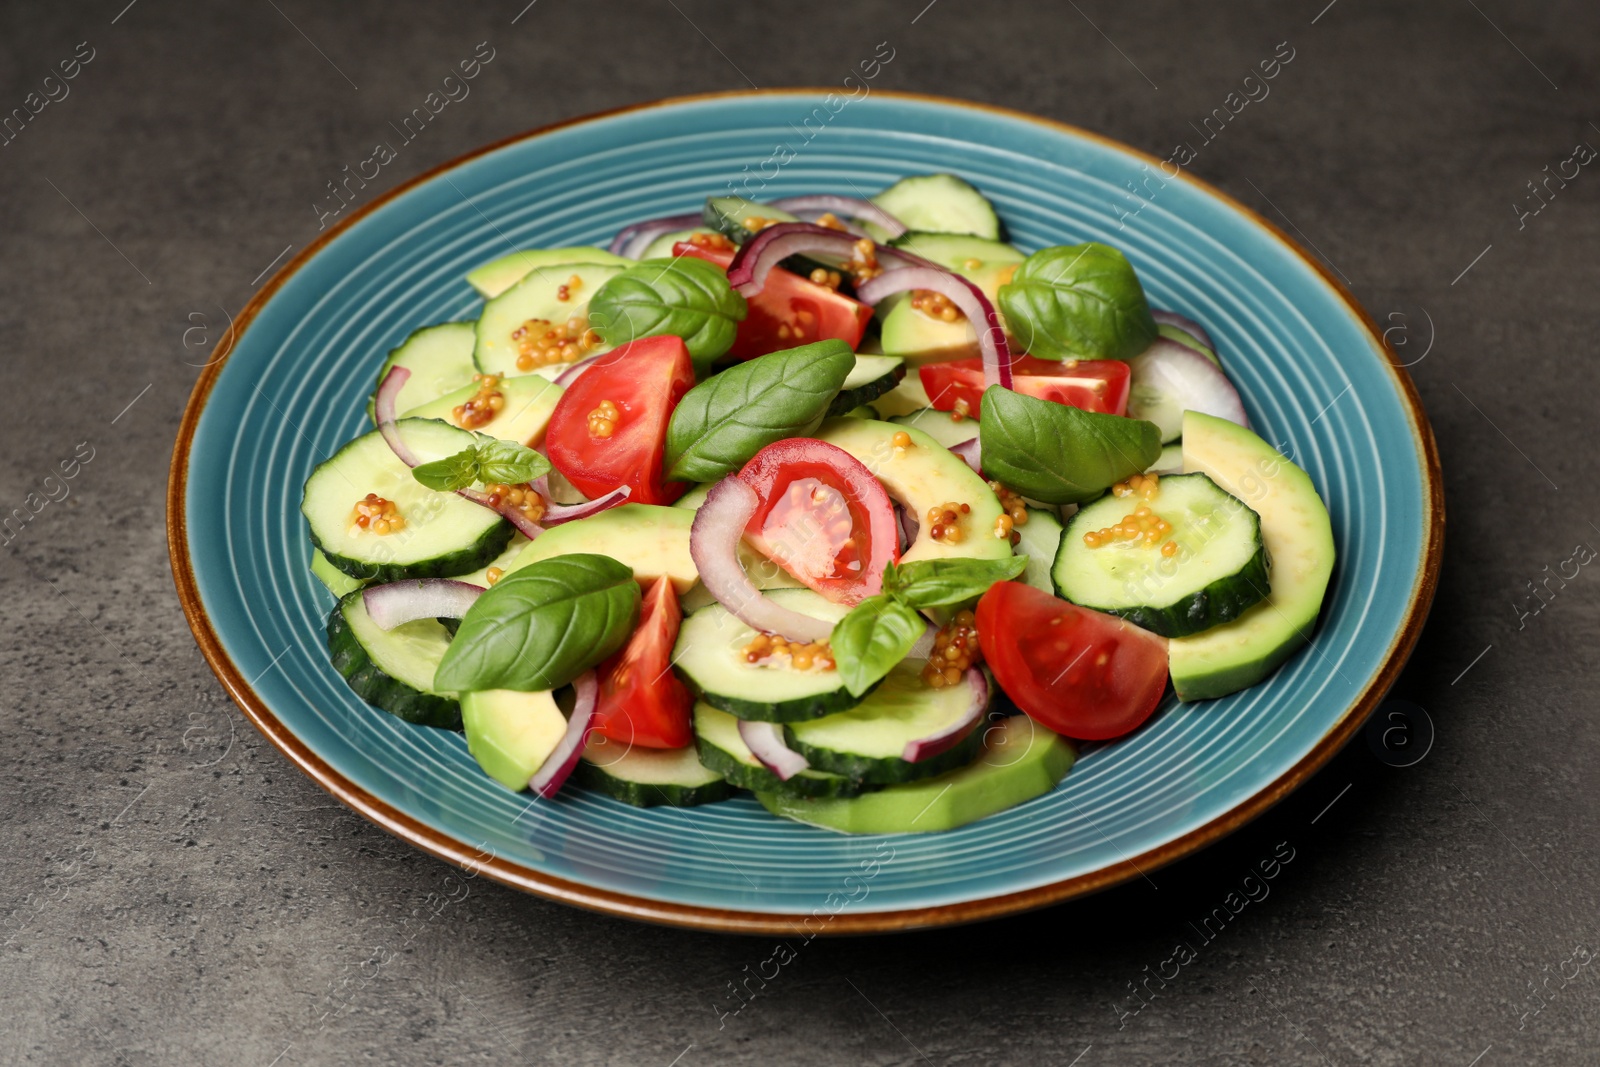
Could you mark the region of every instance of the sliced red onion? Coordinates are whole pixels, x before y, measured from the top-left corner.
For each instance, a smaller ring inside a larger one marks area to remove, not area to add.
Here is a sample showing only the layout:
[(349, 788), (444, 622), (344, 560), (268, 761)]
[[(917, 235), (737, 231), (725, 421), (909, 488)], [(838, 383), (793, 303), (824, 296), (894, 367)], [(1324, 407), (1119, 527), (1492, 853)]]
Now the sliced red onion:
[(916, 516), (904, 505), (899, 500), (892, 500), (896, 521), (899, 551), (903, 553), (907, 551), (916, 538), (920, 525)]
[(516, 529), (530, 539), (535, 539), (544, 531), (544, 527), (532, 521), (516, 506), (506, 501), (496, 504), (490, 495), (476, 489), (467, 488), (456, 491), (459, 496), (494, 511), (511, 522)]
[(363, 591), (363, 602), (369, 616), (376, 625), (386, 631), (408, 622), (426, 618), (461, 618), (472, 604), (485, 590), (482, 586), (450, 579), (425, 579), (393, 582), (369, 587)]
[(768, 769), (785, 781), (810, 766), (805, 758), (787, 746), (782, 727), (778, 723), (745, 721), (738, 722), (738, 731), (741, 738), (754, 756)]
[(664, 233), (696, 227), (704, 224), (700, 213), (692, 213), (663, 217), (635, 223), (626, 227), (615, 236), (608, 249), (612, 253), (631, 259), (638, 259), (651, 242)]
[(974, 472), (981, 475), (981, 449), (980, 438), (976, 436), (968, 440), (948, 447), (949, 451), (963, 459)]
[(593, 500), (571, 505), (560, 505), (551, 503), (546, 480), (542, 478), (533, 484), (535, 488), (546, 501), (546, 508), (542, 523), (546, 528), (589, 517), (624, 503), (631, 494), (631, 486), (620, 486)]
[(1130, 416), (1156, 422), (1164, 440), (1173, 439), (1182, 430), (1182, 414), (1187, 409), (1215, 416), (1248, 427), (1249, 422), (1239, 395), (1222, 370), (1202, 353), (1186, 345), (1160, 337), (1149, 349), (1129, 361), (1132, 374), (1128, 412)]
[(598, 688), (595, 671), (586, 672), (574, 681), (576, 703), (564, 735), (529, 782), (529, 789), (540, 797), (548, 799), (556, 794), (575, 766), (581, 754), (593, 721), (597, 704)]
[(978, 286), (959, 275), (934, 266), (913, 266), (886, 272), (857, 286), (856, 298), (864, 303), (874, 306), (891, 294), (917, 289), (934, 291), (948, 298), (974, 327), (984, 363), (985, 387), (998, 384), (1007, 389), (1012, 388), (1012, 354), (996, 309)]
[[(727, 272), (729, 283), (744, 296), (751, 298), (759, 294), (771, 269), (793, 254), (813, 254), (841, 262), (849, 262), (861, 237), (805, 222), (773, 224), (752, 237), (736, 252)], [(875, 248), (879, 263), (894, 267), (925, 267), (940, 271), (944, 270), (921, 256), (878, 244)]]
[(396, 424), (396, 403), (398, 395), (411, 374), (408, 368), (397, 365), (390, 369), (379, 386), (374, 399), (374, 415), (378, 430), (397, 457), (410, 468), (415, 468), (421, 462), (403, 441)]
[(828, 640), (832, 630), (832, 624), (781, 606), (755, 587), (741, 565), (738, 552), (745, 528), (757, 510), (760, 496), (749, 486), (731, 474), (712, 487), (692, 523), (690, 551), (702, 583), (718, 602), (740, 620), (758, 631), (781, 635), (787, 639), (810, 643)]
[(579, 377), (602, 355), (607, 353), (601, 353), (581, 360), (568, 367), (558, 376), (554, 380), (554, 384), (564, 389), (570, 386)]
[(987, 679), (983, 671), (977, 668), (970, 668), (965, 675), (971, 694), (970, 706), (960, 720), (934, 734), (907, 742), (902, 751), (902, 759), (914, 763), (930, 758), (948, 750), (965, 738), (981, 719), (989, 703), (989, 689)]
[(1189, 334), (1215, 353), (1216, 347), (1208, 332), (1199, 323), (1180, 314), (1170, 311), (1151, 309), (1151, 315), (1157, 323), (1173, 326)]
[(930, 622), (926, 626), (924, 633), (916, 640), (907, 654), (907, 658), (925, 660), (929, 658), (934, 650), (936, 638), (939, 628)]
[(873, 202), (863, 199), (831, 195), (810, 195), (785, 198), (771, 202), (771, 206), (796, 215), (826, 212), (874, 224), (887, 233), (890, 238), (899, 237), (908, 230), (905, 224)]

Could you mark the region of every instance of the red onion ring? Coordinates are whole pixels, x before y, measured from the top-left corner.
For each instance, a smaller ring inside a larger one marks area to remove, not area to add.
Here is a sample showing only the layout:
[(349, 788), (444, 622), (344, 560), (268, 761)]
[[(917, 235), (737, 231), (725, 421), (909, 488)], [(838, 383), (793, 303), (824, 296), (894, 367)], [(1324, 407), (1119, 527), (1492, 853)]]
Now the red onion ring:
[(863, 199), (832, 195), (806, 195), (786, 198), (770, 202), (770, 206), (797, 215), (813, 212), (828, 212), (875, 224), (892, 238), (901, 236), (909, 229), (905, 224), (873, 202)]
[(874, 306), (891, 294), (914, 289), (930, 290), (942, 294), (954, 304), (974, 327), (983, 359), (986, 388), (997, 384), (1008, 389), (1012, 388), (1012, 354), (997, 312), (980, 288), (960, 275), (935, 267), (913, 266), (886, 272), (855, 287), (857, 300)]
[(632, 224), (619, 231), (608, 247), (609, 252), (631, 259), (638, 259), (653, 240), (663, 234), (677, 230), (687, 229), (703, 225), (701, 213), (694, 213), (662, 217)]
[(631, 494), (631, 486), (620, 486), (593, 500), (571, 505), (552, 504), (547, 474), (529, 484), (547, 502), (542, 524), (546, 528), (589, 517), (624, 503)]
[(742, 721), (738, 722), (738, 733), (754, 757), (781, 779), (785, 781), (809, 767), (808, 761), (798, 753), (788, 747), (781, 725), (771, 722)]
[(597, 706), (598, 686), (595, 673), (591, 669), (573, 682), (576, 695), (576, 703), (565, 734), (529, 782), (529, 789), (539, 797), (548, 799), (554, 796), (568, 777), (580, 758), (587, 736), (593, 725), (594, 714)]
[(966, 441), (949, 446), (949, 451), (963, 459), (974, 472), (981, 475), (981, 446), (979, 437), (974, 437)]
[(980, 720), (989, 703), (989, 686), (983, 671), (977, 668), (970, 668), (967, 672), (967, 681), (972, 696), (969, 708), (959, 721), (934, 734), (907, 742), (903, 749), (901, 758), (908, 762), (915, 763), (930, 758), (948, 750), (969, 734)]
[(493, 502), (491, 496), (477, 489), (465, 488), (456, 491), (457, 495), (495, 512), (512, 523), (515, 528), (530, 539), (534, 539), (544, 532), (544, 527), (532, 521), (518, 508), (508, 502), (503, 501), (498, 505)]
[(1173, 326), (1187, 333), (1209, 349), (1216, 352), (1216, 346), (1209, 334), (1199, 323), (1180, 314), (1170, 311), (1151, 309), (1152, 318), (1158, 323)]
[(1152, 377), (1160, 381), (1167, 392), (1182, 399), (1183, 408), (1215, 416), (1246, 427), (1250, 424), (1239, 394), (1224, 372), (1211, 360), (1191, 347), (1166, 338), (1158, 338), (1147, 351), (1129, 360), (1135, 377), (1147, 380)]
[(895, 512), (899, 551), (904, 554), (915, 540), (920, 527), (918, 519), (899, 500), (891, 500)]
[[(730, 285), (749, 299), (760, 293), (772, 268), (791, 255), (813, 253), (841, 261), (850, 260), (861, 237), (805, 222), (777, 224), (764, 229), (752, 237), (735, 253), (727, 272)], [(898, 267), (925, 267), (940, 271), (944, 269), (919, 256), (887, 246), (875, 245), (878, 259)]]
[(695, 517), (691, 529), (690, 553), (704, 586), (722, 606), (747, 625), (759, 631), (806, 643), (826, 641), (832, 633), (831, 623), (786, 608), (764, 595), (751, 581), (739, 561), (738, 551), (745, 528), (761, 503), (755, 490), (731, 474), (712, 487)]
[(362, 595), (365, 609), (374, 623), (386, 631), (408, 622), (426, 618), (461, 618), (470, 606), (486, 590), (482, 586), (450, 579), (424, 579), (393, 582), (366, 588)]
[(396, 426), (396, 403), (398, 395), (411, 374), (408, 368), (397, 365), (390, 369), (379, 386), (374, 398), (374, 415), (378, 430), (395, 455), (410, 468), (418, 466), (420, 461), (404, 442)]

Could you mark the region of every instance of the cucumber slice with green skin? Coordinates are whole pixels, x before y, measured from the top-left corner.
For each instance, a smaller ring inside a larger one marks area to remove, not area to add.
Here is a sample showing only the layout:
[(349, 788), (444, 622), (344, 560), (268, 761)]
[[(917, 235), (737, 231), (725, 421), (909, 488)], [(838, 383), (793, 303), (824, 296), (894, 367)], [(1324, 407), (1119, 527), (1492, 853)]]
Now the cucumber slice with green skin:
[(1183, 473), (1183, 455), (1181, 441), (1165, 445), (1157, 459), (1145, 473), (1154, 473), (1159, 475)]
[(1188, 332), (1178, 327), (1163, 323), (1158, 323), (1157, 327), (1159, 336), (1175, 341), (1193, 349), (1208, 357), (1212, 362), (1220, 367), (1220, 361), (1215, 352), (1210, 349)]
[(673, 256), (673, 248), (677, 243), (689, 241), (696, 234), (709, 234), (719, 232), (703, 226), (690, 229), (685, 229), (664, 234), (656, 238), (644, 249), (639, 258), (641, 261), (654, 258), (667, 258)]
[(702, 701), (696, 703), (694, 710), (695, 742), (702, 764), (720, 774), (732, 785), (753, 791), (780, 793), (795, 796), (853, 796), (871, 787), (864, 783), (844, 776), (808, 769), (783, 780), (768, 769), (751, 753), (738, 731), (738, 719)]
[[(366, 581), (385, 582), (409, 578), (450, 577), (480, 568), (503, 551), (515, 529), (495, 512), (451, 493), (434, 492), (416, 481), (410, 469), (398, 459), (379, 433), (374, 431), (351, 441), (313, 471), (305, 486), (301, 509), (309, 524), (311, 540), (337, 570)], [(451, 456), (474, 444), (471, 433), (435, 420), (404, 418), (395, 424), (406, 444), (423, 463)], [(353, 507), (370, 492), (394, 502), (406, 524), (402, 530), (384, 535), (358, 528), (351, 521)]]
[[(403, 414), (471, 384), (471, 378), (478, 370), (472, 358), (476, 343), (476, 322), (445, 323), (419, 328), (389, 353), (378, 373), (375, 389), (395, 366), (403, 366), (412, 373), (397, 395), (395, 410)], [(367, 409), (369, 420), (375, 423), (374, 400), (369, 398)]]
[(310, 571), (335, 598), (341, 598), (351, 592), (364, 587), (366, 583), (359, 579), (349, 576), (332, 565), (320, 550), (313, 549)]
[(848, 414), (894, 389), (905, 376), (904, 360), (896, 357), (864, 355), (857, 354), (855, 365), (828, 409), (828, 416)]
[(461, 694), (460, 702), (462, 722), (469, 750), (483, 771), (499, 783), (514, 791), (526, 790), (530, 780), (555, 750), (566, 733), (568, 722), (549, 691), (523, 692), (507, 690), (488, 690)]
[(947, 448), (963, 443), (979, 436), (979, 421), (970, 417), (958, 417), (952, 412), (946, 412), (928, 407), (907, 414), (891, 417), (887, 421), (921, 430)]
[(799, 222), (799, 217), (774, 207), (738, 197), (710, 197), (705, 203), (702, 214), (703, 219), (707, 226), (727, 237), (736, 244), (742, 245), (754, 235), (753, 231), (744, 224), (744, 220), (751, 217), (784, 222)]
[[(1118, 616), (1165, 637), (1184, 637), (1234, 620), (1267, 596), (1270, 587), (1268, 557), (1258, 514), (1202, 473), (1159, 477), (1159, 493), (1148, 505), (1173, 528), (1159, 543), (1114, 540), (1092, 548), (1084, 543), (1085, 534), (1117, 525), (1136, 505), (1129, 499), (1108, 495), (1079, 509), (1065, 528), (1052, 572), (1058, 594), (1068, 601)], [(1165, 556), (1157, 544), (1171, 541), (1178, 546), (1175, 556)]]
[(947, 831), (985, 818), (1050, 792), (1064, 778), (1076, 760), (1076, 751), (1070, 743), (1024, 716), (1013, 716), (994, 726), (978, 730), (984, 741), (978, 757), (967, 765), (937, 776), (844, 799), (807, 799), (762, 792), (756, 798), (773, 814), (844, 833), (906, 833)]
[[(497, 387), (504, 400), (504, 406), (489, 422), (473, 428), (474, 432), (532, 447), (542, 441), (551, 416), (564, 390), (545, 377), (536, 375), (503, 378)], [(406, 417), (437, 419), (455, 425), (454, 409), (475, 397), (479, 390), (478, 383), (470, 383), (465, 387), (402, 414)]]
[(973, 260), (988, 263), (1022, 263), (1027, 255), (1014, 247), (1001, 241), (966, 234), (929, 232), (911, 230), (889, 242), (891, 246), (920, 256), (952, 271), (970, 265)]
[(521, 250), (496, 259), (467, 273), (466, 280), (486, 299), (493, 299), (525, 278), (533, 270), (572, 264), (610, 265), (624, 267), (632, 265), (632, 261), (597, 247), (569, 247), (571, 248)]
[[(475, 364), (481, 372), (514, 376), (527, 373), (516, 366), (520, 350), (515, 334), (532, 321), (560, 326), (575, 320), (587, 321), (588, 301), (604, 282), (623, 270), (621, 266), (568, 263), (535, 268), (521, 281), (486, 303), (476, 327)], [(599, 354), (605, 348), (587, 350), (586, 355)], [(568, 299), (562, 300), (559, 293), (567, 288)], [(575, 276), (578, 280), (576, 290), (569, 283)]]
[(1003, 227), (990, 201), (968, 182), (949, 173), (905, 177), (873, 198), (873, 202), (903, 223), (911, 231), (948, 234), (968, 234), (1000, 242), (1003, 238)]
[(1027, 584), (1054, 595), (1056, 591), (1051, 574), (1063, 534), (1063, 524), (1055, 515), (1045, 509), (1028, 507), (1028, 521), (1022, 525), (1013, 528), (1020, 538), (1013, 551), (1016, 555), (1028, 557), (1027, 567), (1020, 579)]
[(908, 373), (894, 389), (875, 400), (873, 406), (880, 414), (881, 418), (887, 419), (910, 414), (931, 407), (930, 399), (921, 382), (920, 374)]
[[(738, 718), (762, 721), (793, 722), (816, 718), (855, 707), (861, 701), (849, 692), (836, 670), (795, 670), (785, 665), (750, 664), (743, 652), (757, 633), (718, 603), (686, 615), (680, 629), (672, 660), (705, 702)], [(832, 603), (809, 589), (775, 590), (767, 594), (781, 605), (836, 624), (849, 610), (848, 606)]]
[(572, 775), (575, 782), (637, 807), (665, 806), (688, 807), (723, 800), (733, 795), (734, 789), (721, 775), (702, 764), (693, 746), (667, 750), (624, 746), (592, 734)]
[(933, 776), (970, 762), (982, 745), (982, 717), (964, 738), (946, 751), (912, 764), (900, 756), (909, 742), (933, 735), (951, 727), (970, 714), (973, 690), (965, 683), (935, 690), (921, 681), (919, 661), (904, 661), (892, 670), (879, 686), (854, 709), (817, 719), (787, 724), (784, 731), (790, 747), (806, 758), (813, 768), (875, 784), (895, 784)]
[(1184, 417), (1184, 469), (1202, 472), (1259, 513), (1262, 535), (1273, 566), (1270, 596), (1232, 622), (1203, 633), (1169, 642), (1169, 665), (1179, 699), (1188, 701), (1219, 697), (1255, 685), (1311, 639), (1336, 557), (1328, 513), (1308, 475), (1250, 430), (1219, 418), (1189, 411)]
[(345, 595), (330, 613), (326, 630), (332, 665), (361, 699), (406, 721), (416, 724), (451, 729), (461, 728), (461, 710), (455, 694), (433, 691), (432, 682), (438, 665), (450, 643), (449, 633), (434, 619), (415, 620), (384, 632), (367, 614), (360, 590)]

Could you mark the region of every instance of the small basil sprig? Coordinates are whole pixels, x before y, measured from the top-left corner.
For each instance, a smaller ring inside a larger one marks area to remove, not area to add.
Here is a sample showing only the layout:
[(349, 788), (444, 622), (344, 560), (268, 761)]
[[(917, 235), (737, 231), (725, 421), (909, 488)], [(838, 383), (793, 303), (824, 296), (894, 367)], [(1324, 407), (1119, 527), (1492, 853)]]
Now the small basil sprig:
[(1113, 415), (1089, 412), (1057, 402), (1042, 400), (993, 386), (983, 393), (979, 432), (985, 474), (1024, 496), (1054, 504), (1081, 503), (1097, 496), (1112, 485), (1147, 469), (1161, 453), (1160, 433), (1152, 422)]
[(669, 481), (711, 482), (737, 470), (765, 446), (781, 439), (808, 436), (819, 426), (856, 361), (847, 343), (833, 339), (765, 355), (726, 369), (689, 390), (674, 409), (668, 429), (664, 457)]
[(1021, 555), (997, 559), (954, 558), (919, 560), (898, 566), (891, 564), (886, 566), (883, 579), (883, 590), (908, 606), (916, 609), (959, 606), (978, 599), (994, 584), (1016, 578), (1027, 568), (1027, 558)]
[(1129, 261), (1117, 249), (1093, 242), (1080, 245), (1048, 247), (1033, 254), (1018, 268), (1009, 283), (999, 288), (997, 296), (1009, 330), (1026, 353), (1043, 359), (1127, 359), (1147, 349), (1159, 335), (1141, 285)]
[(479, 483), (519, 484), (541, 477), (549, 472), (552, 467), (546, 457), (533, 450), (509, 441), (478, 435), (476, 444), (448, 457), (419, 465), (411, 472), (418, 482), (435, 491), (452, 492)]
[(730, 287), (723, 269), (693, 256), (647, 259), (606, 280), (594, 294), (588, 306), (591, 326), (606, 344), (615, 347), (640, 338), (659, 335), (676, 335), (684, 340), (699, 376), (706, 376), (714, 359), (726, 353), (733, 343), (738, 325), (747, 315), (746, 299)]
[(567, 684), (617, 651), (632, 631), (638, 618), (641, 594), (631, 568), (609, 557), (591, 554), (571, 554), (544, 559), (510, 573), (476, 599), (467, 612), (436, 671), (434, 685), (442, 692), (463, 692), (502, 689), (530, 692), (554, 689)]
[(903, 565), (887, 564), (883, 575), (883, 594), (862, 600), (835, 627), (830, 639), (837, 671), (852, 695), (862, 696), (906, 656), (928, 625), (916, 609), (962, 605), (977, 599), (994, 584), (1017, 577), (1028, 565), (1025, 556), (990, 560), (959, 558), (914, 561)]

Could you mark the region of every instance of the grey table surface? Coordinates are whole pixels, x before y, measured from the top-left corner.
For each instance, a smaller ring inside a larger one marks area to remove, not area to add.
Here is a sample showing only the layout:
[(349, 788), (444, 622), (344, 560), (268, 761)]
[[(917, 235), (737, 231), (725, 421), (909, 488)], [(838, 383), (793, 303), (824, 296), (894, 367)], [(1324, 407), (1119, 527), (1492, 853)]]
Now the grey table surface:
[[(1600, 544), (1593, 438), (1599, 377), (1594, 358), (1598, 176), (1530, 189), (1584, 143), (1600, 146), (1600, 9), (1586, 2), (1306, 0), (1227, 4), (914, 0), (803, 5), (516, 0), (476, 5), (100, 0), (0, 8), (0, 112), (53, 98), (0, 147), (1, 512), (62, 492), (5, 545), (0, 730), (0, 1062), (97, 1064), (530, 1063), (691, 1065), (711, 1063), (1438, 1064), (1452, 1067), (1600, 1063), (1600, 929), (1594, 661), (1600, 605), (1593, 574), (1550, 580)], [(497, 59), (379, 182), (393, 183), (481, 144), (543, 123), (669, 94), (837, 81), (883, 40), (896, 49), (878, 87), (954, 94), (1063, 119), (1164, 154), (1284, 41), (1296, 58), (1191, 168), (1300, 236), (1402, 340), (1440, 442), (1451, 512), (1444, 575), (1430, 625), (1394, 694), (1420, 705), (1437, 733), (1423, 760), (1403, 769), (1380, 762), (1362, 739), (1275, 811), (1213, 849), (1096, 898), (973, 928), (816, 943), (738, 1015), (723, 1016), (728, 986), (772, 951), (768, 941), (655, 928), (569, 909), (476, 880), (466, 898), (437, 911), (450, 870), (349, 813), (290, 765), (233, 710), (193, 644), (171, 584), (163, 525), (167, 462), (185, 398), (221, 322), (256, 290), (283, 249), (312, 240), (324, 187), (483, 40)], [(1170, 981), (1172, 946), (1274, 852), (1295, 858)], [(77, 457), (72, 480), (44, 480)]]

